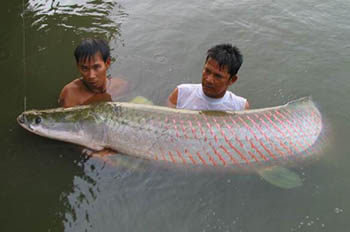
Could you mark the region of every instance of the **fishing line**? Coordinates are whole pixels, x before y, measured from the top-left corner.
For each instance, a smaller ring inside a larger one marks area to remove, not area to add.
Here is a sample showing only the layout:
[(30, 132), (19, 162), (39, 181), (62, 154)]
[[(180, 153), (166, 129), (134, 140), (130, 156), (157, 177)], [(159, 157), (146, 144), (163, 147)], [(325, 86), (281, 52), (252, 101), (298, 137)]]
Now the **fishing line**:
[(26, 86), (27, 88), (26, 83), (26, 47), (25, 42), (26, 38), (25, 29), (25, 5), (24, 0), (22, 0), (22, 15), (21, 13), (22, 19), (22, 47), (23, 51), (22, 53), (23, 71), (23, 76), (24, 94), (24, 111), (26, 111), (27, 105)]

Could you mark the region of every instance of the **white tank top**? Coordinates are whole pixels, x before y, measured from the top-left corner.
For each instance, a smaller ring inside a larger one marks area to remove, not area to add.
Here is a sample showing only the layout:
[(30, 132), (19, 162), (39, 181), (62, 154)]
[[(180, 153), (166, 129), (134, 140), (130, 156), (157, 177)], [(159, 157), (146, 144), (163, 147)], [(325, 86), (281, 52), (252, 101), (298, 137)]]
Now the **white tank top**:
[(225, 94), (222, 98), (211, 98), (205, 95), (202, 89), (202, 84), (182, 84), (177, 87), (178, 89), (177, 108), (181, 109), (200, 110), (208, 110), (233, 111), (244, 110), (247, 101), (244, 97), (237, 96), (233, 93), (227, 90)]

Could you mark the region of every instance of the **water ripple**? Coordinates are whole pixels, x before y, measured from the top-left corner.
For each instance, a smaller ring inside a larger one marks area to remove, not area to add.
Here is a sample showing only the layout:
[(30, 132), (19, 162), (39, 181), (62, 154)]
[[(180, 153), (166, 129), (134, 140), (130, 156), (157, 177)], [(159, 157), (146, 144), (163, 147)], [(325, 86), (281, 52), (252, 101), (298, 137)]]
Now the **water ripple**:
[(93, 1), (85, 0), (61, 0), (57, 1), (53, 0), (48, 1), (42, 0), (29, 0), (26, 7), (25, 16), (32, 21), (31, 28), (37, 31), (46, 32), (60, 28), (67, 30), (73, 30), (76, 34), (89, 33), (93, 33), (104, 34), (108, 39), (113, 38), (116, 36), (120, 36), (119, 28), (124, 19), (128, 16), (122, 6), (115, 1), (109, 0), (97, 0)]

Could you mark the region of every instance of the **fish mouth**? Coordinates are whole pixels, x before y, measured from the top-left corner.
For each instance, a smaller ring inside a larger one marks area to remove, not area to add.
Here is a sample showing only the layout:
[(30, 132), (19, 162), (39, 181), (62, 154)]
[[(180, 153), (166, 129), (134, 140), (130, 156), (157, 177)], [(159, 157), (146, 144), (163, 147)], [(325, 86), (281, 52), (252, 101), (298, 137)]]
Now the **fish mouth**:
[(25, 129), (29, 131), (33, 132), (34, 130), (30, 125), (25, 122), (27, 122), (26, 118), (24, 114), (22, 114), (18, 116), (17, 119), (18, 124)]
[(26, 119), (25, 121), (25, 116), (22, 114), (17, 117), (17, 121), (20, 125), (25, 123)]

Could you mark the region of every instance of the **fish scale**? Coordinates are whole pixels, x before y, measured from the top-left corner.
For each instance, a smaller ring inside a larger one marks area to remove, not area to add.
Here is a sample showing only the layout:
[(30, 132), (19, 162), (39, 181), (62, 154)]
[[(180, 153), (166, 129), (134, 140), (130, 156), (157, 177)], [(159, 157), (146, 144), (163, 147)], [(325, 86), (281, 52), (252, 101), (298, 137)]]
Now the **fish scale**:
[[(19, 116), (18, 120), (23, 127), (34, 133), (51, 138), (75, 143), (92, 148), (109, 148), (125, 154), (143, 158), (172, 163), (209, 166), (231, 166), (239, 168), (246, 168), (259, 166), (281, 161), (294, 161), (311, 157), (319, 153), (320, 149), (316, 146), (323, 127), (321, 114), (310, 98), (303, 98), (280, 106), (253, 110), (220, 112), (214, 111), (195, 111), (174, 109), (165, 107), (114, 102), (102, 103), (95, 105), (75, 107), (67, 109), (58, 108), (53, 110), (29, 111), (25, 112)], [(72, 134), (71, 140), (61, 136), (62, 131)], [(74, 128), (80, 128), (80, 137), (74, 135), (78, 133)], [(41, 118), (39, 125), (34, 122), (37, 117)], [(60, 131), (56, 124), (64, 125)]]

